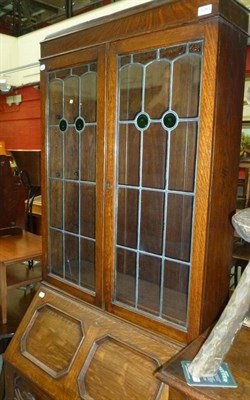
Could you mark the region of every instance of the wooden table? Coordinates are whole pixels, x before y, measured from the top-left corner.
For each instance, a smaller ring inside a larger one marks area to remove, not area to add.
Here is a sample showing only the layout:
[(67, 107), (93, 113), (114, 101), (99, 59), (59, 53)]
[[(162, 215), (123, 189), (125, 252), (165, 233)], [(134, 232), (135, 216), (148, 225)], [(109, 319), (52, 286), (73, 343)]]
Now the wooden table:
[(40, 259), (42, 254), (42, 241), (41, 236), (35, 235), (24, 230), (21, 234), (17, 235), (1, 236), (0, 239), (0, 294), (2, 315), (2, 323), (7, 324), (7, 290), (12, 288), (29, 285), (35, 282), (41, 281), (41, 268), (37, 271), (31, 269), (29, 270), (25, 265), (17, 264), (21, 262), (31, 260)]
[(249, 344), (250, 338), (250, 328), (242, 326), (236, 337), (232, 346), (225, 358), (225, 362), (227, 362), (234, 378), (239, 387), (235, 388), (215, 388), (188, 386), (185, 379), (181, 364), (181, 360), (192, 360), (202, 345), (207, 335), (201, 335), (194, 341), (157, 371), (156, 376), (163, 382), (169, 385), (169, 400), (250, 400), (250, 348)]
[(236, 287), (238, 283), (238, 279), (239, 271), (239, 269), (241, 274), (242, 274), (250, 259), (250, 245), (249, 241), (244, 243), (235, 243), (233, 249), (232, 255), (234, 268), (235, 268), (234, 275), (234, 283), (235, 287)]

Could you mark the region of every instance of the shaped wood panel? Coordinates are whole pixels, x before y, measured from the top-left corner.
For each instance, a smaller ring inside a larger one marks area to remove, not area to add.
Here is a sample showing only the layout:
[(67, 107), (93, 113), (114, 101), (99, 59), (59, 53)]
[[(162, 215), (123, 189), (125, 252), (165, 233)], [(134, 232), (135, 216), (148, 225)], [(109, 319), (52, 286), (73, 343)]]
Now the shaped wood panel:
[(109, 335), (95, 341), (83, 366), (78, 379), (81, 398), (85, 400), (103, 400), (118, 399), (122, 400), (131, 399), (135, 400), (139, 399), (150, 400), (157, 399), (162, 387), (155, 379), (153, 373), (159, 365), (158, 361), (144, 352), (117, 339)]
[(36, 310), (32, 317), (25, 333), (21, 339), (21, 353), (35, 364), (45, 371), (50, 375), (55, 378), (65, 375), (69, 370), (79, 347), (84, 337), (82, 322), (48, 304), (46, 304)]
[(65, 292), (56, 290), (43, 282), (38, 292), (5, 353), (6, 378), (8, 382), (8, 399), (14, 399), (14, 388), (20, 392), (28, 391), (39, 400), (40, 391), (44, 394), (44, 398), (79, 400), (168, 400), (168, 388), (155, 378), (154, 373), (165, 361), (173, 357), (182, 347), (177, 343), (153, 334), (69, 295)]

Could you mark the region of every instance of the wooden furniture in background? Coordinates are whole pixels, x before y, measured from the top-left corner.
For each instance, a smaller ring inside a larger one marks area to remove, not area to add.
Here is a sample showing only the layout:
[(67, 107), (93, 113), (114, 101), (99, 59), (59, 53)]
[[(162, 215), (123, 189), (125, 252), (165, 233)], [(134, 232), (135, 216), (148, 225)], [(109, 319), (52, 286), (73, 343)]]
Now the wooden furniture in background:
[(16, 221), (17, 223), (18, 208), (20, 195), (21, 185), (21, 181), (19, 176), (14, 176), (10, 164), (11, 157), (2, 153), (0, 156), (0, 221), (0, 236), (8, 234), (17, 234), (21, 233), (21, 228), (17, 226)]
[(247, 208), (250, 206), (250, 165), (249, 161), (247, 162), (240, 162), (239, 171), (238, 183), (237, 198), (237, 207), (238, 209)]
[(237, 388), (222, 388), (192, 387), (187, 385), (181, 365), (181, 361), (191, 361), (197, 353), (202, 345), (207, 335), (202, 335), (189, 345), (176, 356), (160, 368), (156, 375), (161, 381), (169, 385), (169, 400), (248, 400), (250, 396), (250, 382), (249, 378), (250, 364), (250, 349), (249, 345), (250, 337), (250, 328), (243, 326), (237, 334), (233, 344), (225, 359), (229, 366), (233, 376), (238, 386)]
[[(33, 198), (35, 199), (32, 202), (29, 218), (32, 218), (32, 221), (33, 233), (40, 235), (42, 234), (42, 196), (40, 195)], [(25, 201), (25, 210), (27, 207), (27, 198)]]
[(11, 150), (11, 153), (15, 161), (17, 168), (20, 174), (23, 170), (24, 171), (28, 174), (29, 180), (29, 184), (33, 187), (35, 187), (39, 189), (41, 185), (41, 151), (39, 150), (26, 150), (28, 151), (22, 150)]
[(41, 281), (41, 267), (37, 266), (33, 269), (29, 269), (21, 262), (32, 260), (41, 259), (42, 253), (42, 244), (41, 237), (24, 231), (20, 234), (16, 235), (0, 236), (0, 291), (1, 307), (2, 323), (7, 324), (7, 290), (18, 287), (29, 285), (33, 283)]
[(35, 215), (41, 216), (42, 214), (42, 198), (40, 194), (38, 197), (37, 195), (34, 199), (32, 207), (32, 214)]
[(233, 257), (234, 273), (234, 284), (235, 288), (238, 282), (239, 275), (241, 275), (249, 261), (250, 261), (250, 243), (238, 240), (234, 243), (232, 257)]

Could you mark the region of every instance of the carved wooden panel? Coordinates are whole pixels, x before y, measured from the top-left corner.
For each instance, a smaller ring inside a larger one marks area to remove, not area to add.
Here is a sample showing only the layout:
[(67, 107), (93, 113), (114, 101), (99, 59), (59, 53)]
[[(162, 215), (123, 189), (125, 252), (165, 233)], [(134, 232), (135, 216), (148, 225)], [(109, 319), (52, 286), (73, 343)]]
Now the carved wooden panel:
[(165, 361), (171, 358), (180, 350), (182, 346), (165, 338), (153, 334), (97, 308), (43, 283), (40, 288), (5, 353), (7, 390), (7, 400), (12, 400), (15, 389), (18, 393), (29, 392), (36, 398), (41, 399), (40, 392), (44, 393), (44, 399), (97, 400), (168, 400), (168, 387), (155, 378), (154, 373)]
[(57, 378), (67, 373), (72, 363), (80, 344), (82, 341), (84, 336), (81, 321), (75, 319), (50, 305), (46, 304), (36, 310), (36, 311), (32, 317), (25, 333), (21, 339), (21, 350), (22, 354), (40, 367), (53, 377)]
[(148, 355), (146, 351), (142, 351), (109, 335), (95, 341), (84, 364), (78, 379), (81, 398), (88, 400), (109, 400), (114, 398), (119, 393), (119, 400), (132, 399), (140, 399), (149, 400), (157, 399), (162, 387), (154, 378), (153, 373), (159, 365), (159, 361)]

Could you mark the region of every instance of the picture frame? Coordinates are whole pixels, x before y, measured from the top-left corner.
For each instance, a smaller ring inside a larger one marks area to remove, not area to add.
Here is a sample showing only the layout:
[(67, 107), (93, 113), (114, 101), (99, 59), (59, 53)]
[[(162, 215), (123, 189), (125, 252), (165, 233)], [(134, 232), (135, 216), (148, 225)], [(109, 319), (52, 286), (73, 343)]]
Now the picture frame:
[(250, 74), (247, 74), (245, 78), (244, 96), (243, 105), (243, 109), (242, 120), (245, 122), (249, 121), (250, 123)]
[(240, 155), (240, 162), (250, 162), (250, 121), (248, 122), (243, 122), (242, 125), (241, 136)]

